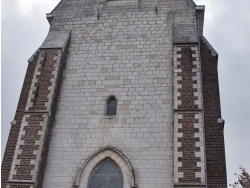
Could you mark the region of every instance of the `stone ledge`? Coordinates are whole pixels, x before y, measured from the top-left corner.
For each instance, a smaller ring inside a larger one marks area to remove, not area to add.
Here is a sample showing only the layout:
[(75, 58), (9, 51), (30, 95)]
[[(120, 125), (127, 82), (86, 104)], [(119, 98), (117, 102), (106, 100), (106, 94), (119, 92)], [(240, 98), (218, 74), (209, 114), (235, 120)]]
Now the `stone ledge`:
[(195, 187), (200, 188), (204, 188), (207, 186), (204, 184), (197, 184), (193, 183), (195, 184), (189, 183), (188, 184), (186, 183), (181, 184), (183, 183), (177, 183), (179, 184), (175, 184), (174, 187), (177, 188), (195, 188), (193, 187), (197, 188)]
[(43, 43), (40, 47), (40, 49), (62, 49), (64, 51), (65, 48), (69, 40), (70, 36), (70, 32), (68, 31), (50, 31), (47, 36)]

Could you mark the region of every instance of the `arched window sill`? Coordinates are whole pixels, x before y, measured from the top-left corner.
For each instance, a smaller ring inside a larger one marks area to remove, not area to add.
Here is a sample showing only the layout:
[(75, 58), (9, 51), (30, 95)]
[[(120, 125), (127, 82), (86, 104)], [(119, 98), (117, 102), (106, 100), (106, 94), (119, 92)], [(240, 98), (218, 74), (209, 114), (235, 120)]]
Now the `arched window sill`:
[(116, 119), (117, 117), (117, 115), (104, 115), (103, 118), (108, 119)]

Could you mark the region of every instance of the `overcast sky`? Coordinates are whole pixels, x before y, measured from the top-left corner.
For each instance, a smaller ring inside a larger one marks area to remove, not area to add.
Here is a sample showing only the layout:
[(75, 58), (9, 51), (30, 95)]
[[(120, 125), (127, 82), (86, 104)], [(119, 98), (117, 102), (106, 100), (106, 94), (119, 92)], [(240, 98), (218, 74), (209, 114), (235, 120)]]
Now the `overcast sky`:
[[(226, 121), (224, 130), (225, 136), (228, 183), (232, 183), (236, 180), (234, 173), (239, 172), (238, 168), (240, 164), (245, 167), (250, 171), (250, 73), (250, 34), (250, 15), (249, 11), (250, 5), (250, 0), (195, 0), (196, 4), (201, 5), (206, 5), (204, 33), (205, 36), (219, 54), (219, 74), (220, 90), (222, 110), (222, 118)], [(41, 44), (48, 33), (49, 27), (45, 14), (48, 13), (55, 7), (59, 0), (44, 0), (40, 1), (34, 0), (2, 0), (2, 57), (1, 61), (2, 77), (2, 96), (2, 117), (1, 121), (2, 133), (2, 156), (4, 151), (10, 127), (10, 122), (13, 120), (27, 66), (27, 61), (29, 58)]]

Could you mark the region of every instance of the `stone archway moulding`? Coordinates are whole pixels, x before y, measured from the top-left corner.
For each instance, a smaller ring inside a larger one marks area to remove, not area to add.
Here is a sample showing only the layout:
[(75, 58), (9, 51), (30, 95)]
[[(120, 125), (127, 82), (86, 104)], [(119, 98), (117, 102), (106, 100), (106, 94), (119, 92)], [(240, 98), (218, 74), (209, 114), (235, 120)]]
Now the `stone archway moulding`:
[(94, 169), (99, 163), (108, 158), (114, 161), (121, 169), (123, 175), (124, 181), (124, 188), (137, 188), (137, 184), (136, 186), (134, 171), (130, 162), (128, 159), (122, 152), (115, 148), (111, 146), (107, 146), (102, 148), (101, 148), (86, 159), (80, 168), (77, 172), (73, 182), (73, 187), (86, 188), (87, 188), (89, 179)]

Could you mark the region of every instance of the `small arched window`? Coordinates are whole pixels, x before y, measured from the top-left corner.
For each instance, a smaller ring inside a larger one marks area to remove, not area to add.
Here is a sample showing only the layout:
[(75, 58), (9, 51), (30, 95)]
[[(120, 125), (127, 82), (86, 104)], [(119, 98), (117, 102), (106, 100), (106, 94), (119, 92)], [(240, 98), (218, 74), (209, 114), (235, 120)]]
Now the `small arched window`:
[(123, 175), (122, 175), (120, 167), (113, 161), (110, 159), (106, 159), (97, 166), (92, 173), (89, 180), (88, 188), (123, 188)]
[(106, 114), (104, 115), (113, 116), (117, 114), (117, 98), (116, 100), (115, 96), (111, 96), (107, 99), (106, 104)]

